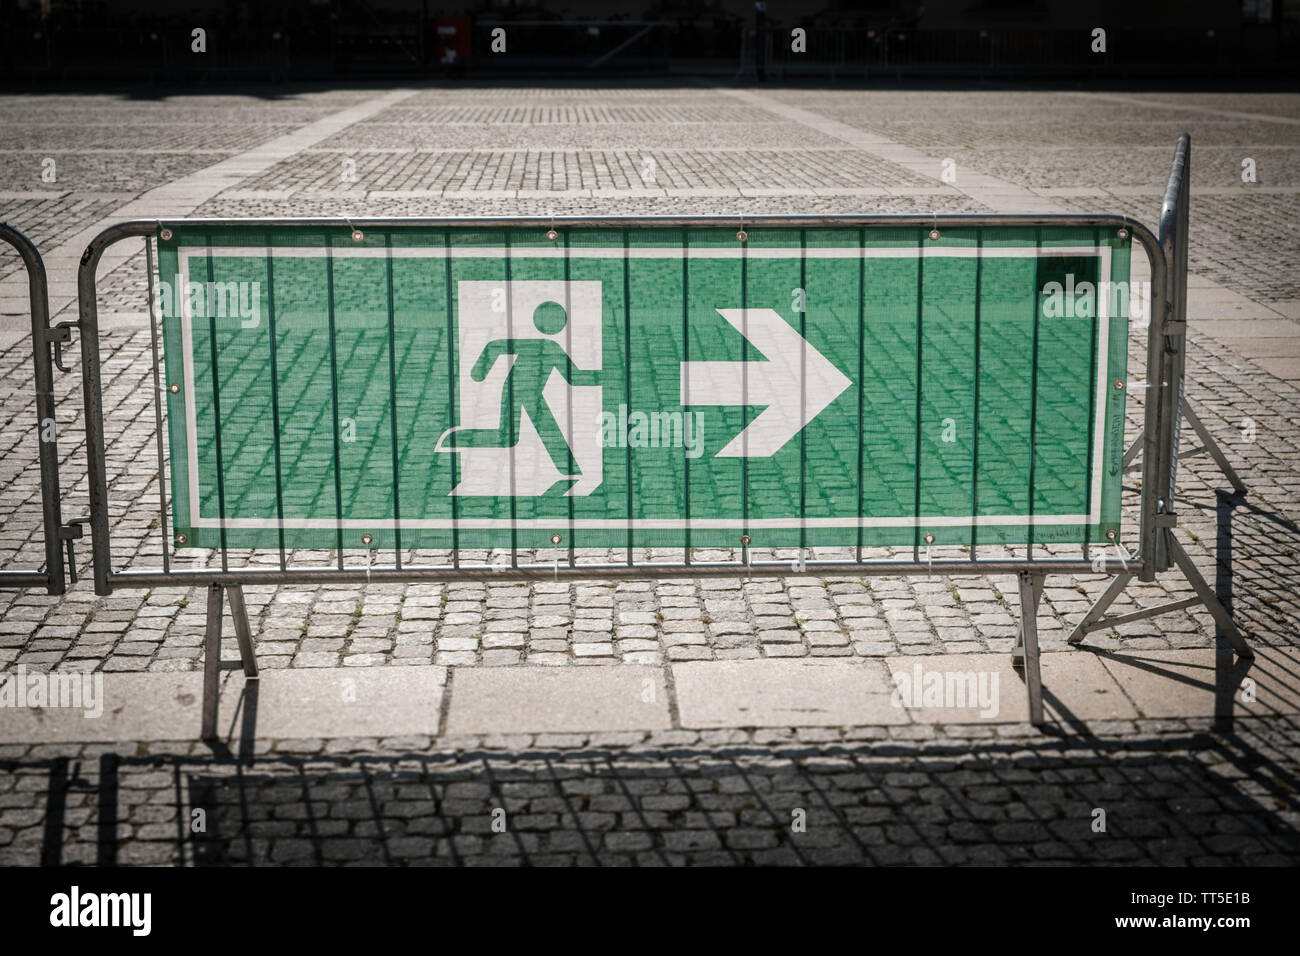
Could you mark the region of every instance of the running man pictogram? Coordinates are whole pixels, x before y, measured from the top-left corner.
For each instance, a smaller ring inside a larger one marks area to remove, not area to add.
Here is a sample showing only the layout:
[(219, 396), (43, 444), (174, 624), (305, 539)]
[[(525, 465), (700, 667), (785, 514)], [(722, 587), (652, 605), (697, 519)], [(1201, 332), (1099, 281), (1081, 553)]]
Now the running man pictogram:
[[(519, 441), (522, 433), (522, 415), (526, 411), (552, 462), (561, 474), (576, 478), (583, 474), (544, 395), (544, 390), (553, 372), (558, 372), (570, 386), (600, 385), (600, 371), (579, 369), (563, 348), (551, 338), (511, 338), (491, 340), (483, 349), (471, 371), (472, 381), (483, 382), (499, 359), (515, 356), (503, 385), (500, 420), (495, 429), (455, 429), (443, 437), (439, 446), (449, 448), (510, 448)], [(533, 325), (543, 336), (556, 336), (565, 329), (569, 318), (560, 303), (549, 301), (538, 305), (533, 313)]]

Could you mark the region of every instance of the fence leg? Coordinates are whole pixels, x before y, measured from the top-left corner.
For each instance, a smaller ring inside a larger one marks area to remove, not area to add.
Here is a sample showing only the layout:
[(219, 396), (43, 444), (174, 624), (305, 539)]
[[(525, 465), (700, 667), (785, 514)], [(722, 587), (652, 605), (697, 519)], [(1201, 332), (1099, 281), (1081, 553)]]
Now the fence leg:
[(1204, 448), (1211, 456), (1232, 485), (1236, 494), (1243, 497), (1248, 490), (1228, 461), (1220, 446), (1208, 431), (1193, 411), (1188, 400), (1184, 398), (1181, 405), (1183, 415), (1194, 430), (1201, 441)]
[(1194, 589), (1201, 603), (1205, 605), (1214, 620), (1219, 631), (1227, 640), (1241, 658), (1254, 658), (1254, 653), (1242, 636), (1227, 611), (1196, 568), (1192, 561), (1171, 530), (1166, 530), (1167, 547), (1175, 562)]
[(214, 583), (208, 587), (207, 616), (205, 638), (202, 714), (202, 738), (206, 740), (217, 738), (218, 706), (219, 702), (221, 638), (223, 602), (223, 586)]
[[(1023, 600), (1023, 592), (1021, 596), (1022, 619), (1017, 632), (1017, 640), (1012, 652), (1012, 664), (1018, 668), (1024, 664), (1025, 657), (1024, 648), (1025, 644), (1024, 625), (1025, 610), (1026, 606)], [(1045, 578), (1043, 573), (1027, 572), (1019, 572), (1022, 579), (1026, 574), (1033, 578), (1032, 608), (1035, 615), (1040, 604)]]
[(1020, 571), (1019, 576), (1019, 592), (1021, 608), (1021, 621), (1016, 646), (1013, 652), (1013, 665), (1022, 666), (1028, 695), (1029, 718), (1032, 725), (1040, 726), (1044, 723), (1041, 678), (1037, 629), (1037, 615), (1043, 591), (1045, 576), (1042, 572)]
[(1128, 573), (1119, 573), (1111, 582), (1101, 596), (1071, 633), (1067, 642), (1074, 645), (1080, 644), (1089, 631), (1096, 629), (1096, 625), (1103, 620), (1106, 611), (1127, 586), (1133, 575)]
[(228, 586), (227, 591), (240, 652), (242, 666), (246, 679), (257, 679), (258, 672), (243, 592), (240, 583)]
[(1132, 574), (1124, 573), (1116, 576), (1103, 594), (1073, 631), (1068, 640), (1071, 645), (1078, 645), (1089, 632), (1106, 627), (1145, 619), (1199, 605), (1204, 605), (1215, 621), (1218, 634), (1222, 635), (1241, 658), (1252, 658), (1254, 654), (1223, 605), (1204, 579), (1176, 537), (1172, 528), (1161, 528), (1165, 547), (1175, 563), (1195, 592), (1197, 597), (1172, 602), (1109, 618), (1105, 616), (1105, 611), (1134, 578)]

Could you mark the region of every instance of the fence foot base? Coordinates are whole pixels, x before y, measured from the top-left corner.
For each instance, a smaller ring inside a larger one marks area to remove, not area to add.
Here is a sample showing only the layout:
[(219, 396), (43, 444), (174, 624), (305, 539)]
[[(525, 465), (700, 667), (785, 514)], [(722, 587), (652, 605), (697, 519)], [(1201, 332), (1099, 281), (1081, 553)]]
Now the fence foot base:
[(255, 680), (258, 675), (250, 628), (241, 585), (224, 586), (216, 583), (209, 585), (204, 650), (204, 680), (202, 704), (202, 726), (201, 735), (204, 740), (216, 740), (220, 686), (222, 617), (225, 598), (229, 598), (230, 608), (240, 652), (242, 666), (246, 679)]
[(1037, 629), (1037, 616), (1044, 588), (1045, 574), (1041, 572), (1021, 571), (1018, 576), (1021, 618), (1016, 644), (1012, 652), (1012, 665), (1023, 669), (1028, 697), (1029, 721), (1036, 727), (1044, 724), (1041, 675)]
[(1170, 529), (1160, 529), (1165, 539), (1165, 546), (1177, 566), (1196, 593), (1196, 597), (1168, 603), (1117, 616), (1107, 617), (1105, 612), (1135, 577), (1128, 573), (1118, 574), (1097, 601), (1071, 633), (1067, 641), (1074, 646), (1080, 644), (1089, 632), (1149, 618), (1196, 606), (1204, 606), (1215, 620), (1217, 632), (1228, 641), (1239, 657), (1251, 659), (1254, 655), (1225, 608), (1193, 563)]

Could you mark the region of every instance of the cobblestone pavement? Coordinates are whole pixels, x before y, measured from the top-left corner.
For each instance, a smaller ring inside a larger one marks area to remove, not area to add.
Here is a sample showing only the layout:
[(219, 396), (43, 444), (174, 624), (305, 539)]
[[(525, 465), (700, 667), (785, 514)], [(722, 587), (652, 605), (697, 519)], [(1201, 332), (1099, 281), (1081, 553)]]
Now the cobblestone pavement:
[[(939, 746), (896, 754), (848, 736), (826, 752), (822, 741), (794, 737), (794, 755), (763, 739), (719, 769), (714, 740), (668, 740), (644, 755), (634, 747), (535, 760), (485, 743), (498, 784), (483, 783), (476, 749), (430, 755), (426, 743), (373, 748), (373, 759), (334, 753), (335, 744), (290, 745), (241, 773), (195, 754), (119, 754), (115, 843), (104, 837), (94, 776), (98, 751), (19, 748), (0, 777), (0, 862), (57, 852), (65, 859), (175, 860), (177, 809), (201, 792), (212, 807), (213, 839), (186, 851), (189, 861), (414, 858), (548, 862), (929, 861), (1013, 859), (1142, 861), (1295, 859), (1295, 798), (1270, 796), (1294, 786), (1295, 729), (1262, 728), (1260, 742), (1225, 742), (1184, 727), (1117, 727), (1095, 763), (1029, 738), (1023, 749), (976, 751), (973, 765)], [(757, 104), (711, 88), (632, 87), (613, 89), (421, 89), (329, 138), (279, 159), (195, 206), (194, 216), (502, 214), (1008, 211), (963, 182), (980, 173), (1065, 209), (1128, 212), (1154, 225), (1176, 134), (1189, 128), (1194, 138), (1191, 270), (1284, 318), (1299, 319), (1300, 96), (763, 90)], [(265, 668), (431, 663), (473, 666), (641, 664), (703, 659), (1008, 651), (1019, 606), (1011, 578), (791, 578), (763, 580), (247, 588), (260, 662)], [(47, 248), (155, 188), (380, 96), (374, 89), (140, 100), (103, 96), (0, 97), (0, 215)], [(1205, 456), (1181, 464), (1182, 539), (1203, 571), (1228, 594), (1249, 641), (1269, 645), (1300, 644), (1300, 379), (1279, 377), (1232, 347), (1192, 331), (1188, 395), (1252, 489), (1244, 503), (1215, 494), (1228, 485)], [(0, 669), (188, 671), (200, 667), (204, 595), (180, 588), (97, 597), (84, 578), (61, 599), (29, 591), (0, 593)], [(158, 565), (157, 478), (141, 253), (100, 275), (110, 492), (117, 566)], [(11, 334), (0, 342), (0, 568), (41, 563), (29, 345)], [(1207, 614), (1183, 611), (1093, 634), (1090, 644), (1138, 649), (1210, 646), (1215, 637)], [(88, 511), (78, 374), (57, 376), (65, 517)], [(1040, 625), (1044, 650), (1056, 652), (1106, 580), (1089, 575), (1049, 578)], [(1140, 803), (1144, 829), (1099, 842), (1061, 826), (1092, 799), (1087, 789)], [(886, 160), (832, 132), (844, 127), (932, 158), (934, 173)], [(536, 826), (505, 840), (482, 830), (482, 811), (497, 795)], [(799, 799), (822, 809), (806, 843), (785, 838), (769, 820)], [(1174, 575), (1121, 597), (1116, 613), (1191, 595)], [(1242, 768), (1270, 747), (1290, 762), (1281, 783), (1261, 783)], [(55, 772), (68, 774), (62, 844), (43, 815)], [(1042, 792), (1041, 817), (1006, 800), (1002, 769)], [(322, 788), (332, 816), (278, 815), (307, 786)], [(439, 826), (432, 800), (461, 842), (411, 825)], [(330, 564), (331, 554), (298, 552), (296, 564)], [(0, 248), (0, 279), (15, 272), (16, 258)], [(1164, 819), (1177, 798), (1195, 804), (1176, 821)], [(41, 182), (44, 157), (57, 160), (57, 182)], [(1142, 402), (1133, 394), (1128, 436), (1136, 434)], [(941, 181), (942, 160), (955, 160), (956, 184)], [(1240, 180), (1245, 158), (1256, 161), (1257, 183)], [(781, 107), (794, 107), (823, 122), (790, 120)], [(344, 159), (356, 162), (356, 182), (343, 181)], [(390, 799), (415, 801), (389, 813)]]
[(1295, 865), (1300, 859), (1300, 806), (1295, 797), (1300, 728), (1274, 721), (1238, 720), (1231, 727), (1169, 720), (1101, 725), (1098, 736), (1045, 741), (1025, 728), (848, 728), (838, 731), (685, 732), (508, 738), (262, 741), (252, 751), (214, 756), (205, 749), (47, 745), (0, 748), (0, 864), (303, 865), (727, 865), (902, 864)]
[[(0, 217), (22, 229), (44, 251), (51, 242), (111, 215), (112, 211), (146, 190), (242, 152), (364, 98), (368, 94), (351, 91), (330, 91), (283, 98), (272, 96), (175, 96), (153, 101), (112, 96), (0, 95), (0, 119), (7, 133), (0, 152)], [(0, 247), (0, 277), (19, 267), (17, 258), (7, 246)]]

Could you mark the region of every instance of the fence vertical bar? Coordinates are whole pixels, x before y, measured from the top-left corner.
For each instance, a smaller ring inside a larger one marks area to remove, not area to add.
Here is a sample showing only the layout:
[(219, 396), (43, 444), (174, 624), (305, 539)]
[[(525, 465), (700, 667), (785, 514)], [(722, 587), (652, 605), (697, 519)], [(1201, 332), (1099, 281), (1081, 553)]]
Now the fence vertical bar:
[(395, 310), (392, 241), (392, 231), (385, 233), (387, 294), (387, 326), (389, 369), (389, 399), (393, 494), (394, 562), (397, 569), (402, 569), (400, 495), (400, 473), (397, 428), (395, 333)]
[[(206, 302), (205, 307), (208, 312), (210, 357), (212, 368), (214, 435), (217, 464), (216, 469), (219, 515), (219, 537), (221, 548), (221, 564), (223, 572), (228, 570), (228, 560), (225, 493), (224, 484), (224, 463), (221, 422), (219, 351), (217, 341), (216, 310), (211, 302)], [(208, 289), (214, 281), (214, 265), (210, 232), (205, 238)]]
[[(689, 299), (689, 230), (683, 227), (682, 234), (682, 313), (683, 357), (681, 365), (683, 369), (688, 368), (690, 354)], [(684, 466), (684, 525), (683, 564), (689, 566), (691, 562), (691, 505), (690, 488), (691, 460), (686, 456)], [(688, 409), (691, 405), (690, 386), (690, 375), (683, 374), (683, 403)]]
[(281, 427), (278, 388), (278, 334), (276, 321), (273, 248), (269, 233), (266, 238), (268, 326), (271, 400), (274, 464), (276, 489), (278, 555), (281, 571), (287, 567), (285, 540), (281, 438)]
[(859, 228), (859, 239), (858, 340), (858, 375), (857, 433), (858, 437), (856, 478), (857, 490), (857, 505), (856, 509), (857, 531), (856, 561), (861, 563), (863, 558), (863, 545), (865, 529), (864, 516), (864, 481), (863, 476), (865, 440), (863, 434), (865, 411), (865, 291), (866, 228)]
[[(1085, 516), (1082, 555), (1086, 561), (1090, 554), (1092, 523), (1090, 519), (1091, 503), (1093, 495), (1093, 448), (1096, 408), (1096, 389), (1100, 363), (1106, 358), (1097, 355), (1097, 345), (1101, 312), (1101, 296), (1105, 295), (1109, 304), (1109, 288), (1113, 288), (1113, 279), (1107, 275), (1108, 286), (1098, 285), (1098, 297), (1093, 319), (1090, 325), (1090, 366), (1087, 444), (1087, 461), (1084, 504), (1082, 512)], [(1094, 229), (1093, 248), (1100, 248), (1101, 243), (1100, 232)], [(1105, 321), (1110, 321), (1109, 307)], [(1099, 513), (1096, 520), (1102, 520)]]
[(807, 266), (806, 247), (807, 236), (806, 229), (800, 229), (800, 282), (799, 287), (803, 292), (803, 308), (800, 314), (800, 422), (805, 424), (799, 431), (800, 443), (800, 563), (804, 558), (807, 542), (806, 485), (807, 469), (806, 440), (807, 432), (807, 328), (806, 319), (808, 307), (806, 273)]
[[(624, 325), (624, 401), (628, 407), (632, 408), (631, 383), (632, 349), (631, 343), (629, 231), (625, 228), (622, 232), (623, 248), (623, 303)], [(634, 546), (633, 528), (634, 524), (634, 501), (631, 444), (625, 436), (621, 436), (625, 449), (625, 467), (627, 526), (626, 563), (631, 568), (634, 562), (633, 550)]]
[[(453, 270), (451, 251), (451, 234), (449, 229), (443, 230), (445, 273), (445, 304), (447, 364), (448, 370), (448, 427), (454, 426), (456, 419), (456, 365), (457, 351), (454, 321)], [(449, 454), (451, 475), (449, 492), (452, 521), (452, 568), (459, 568), (459, 519), (458, 496), (454, 493), (458, 482), (458, 455)]]
[(88, 247), (82, 257), (78, 272), (79, 329), (81, 341), (83, 397), (85, 412), (85, 434), (91, 519), (93, 566), (96, 594), (102, 597), (111, 593), (109, 579), (111, 556), (107, 506), (107, 489), (101, 385), (102, 377), (99, 359), (99, 340), (95, 283), (95, 269), (107, 243), (105, 235), (101, 233)]
[(974, 397), (971, 402), (971, 561), (976, 561), (979, 550), (979, 412), (980, 392), (979, 385), (981, 350), (983, 345), (983, 314), (981, 300), (984, 296), (984, 229), (975, 229), (975, 370)]
[(337, 337), (334, 292), (334, 264), (333, 247), (327, 234), (326, 239), (326, 288), (331, 378), (331, 404), (333, 425), (332, 440), (336, 521), (337, 565), (341, 571), (344, 566), (344, 555), (341, 476), (340, 422), (338, 396)]
[[(1028, 514), (1026, 560), (1034, 561), (1034, 523), (1037, 446), (1036, 442), (1037, 432), (1039, 361), (1038, 357), (1040, 332), (1039, 318), (1041, 310), (1038, 295), (1033, 296), (1030, 398), (1029, 466), (1027, 511)], [(1035, 280), (1036, 286), (1039, 278), (1038, 270), (1041, 265), (1042, 237), (1041, 229), (1037, 229), (1035, 236)]]
[[(516, 424), (514, 397), (514, 376), (506, 375), (507, 401), (506, 407), (509, 412), (509, 449), (510, 479), (509, 490), (511, 568), (518, 567), (517, 526), (517, 500), (516, 495), (517, 483)], [(505, 264), (505, 298), (507, 333), (507, 341), (513, 341), (514, 335), (512, 289), (512, 246), (510, 233), (507, 228), (504, 232)]]
[(155, 440), (159, 485), (159, 511), (162, 559), (164, 574), (170, 570), (170, 544), (168, 530), (166, 500), (166, 478), (164, 462), (162, 413), (161, 408), (163, 391), (159, 374), (159, 353), (154, 304), (154, 260), (150, 236), (144, 236), (148, 297), (148, 309), (151, 340), (152, 374), (154, 389), (153, 403), (155, 423)]
[(922, 391), (923, 373), (922, 364), (923, 342), (925, 235), (923, 229), (918, 236), (917, 276), (916, 335), (914, 447), (914, 462), (913, 561), (919, 563), (921, 533), (920, 529), (922, 421)]
[[(564, 305), (566, 317), (565, 328), (565, 349), (571, 367), (573, 353), (572, 331), (573, 327), (571, 281), (571, 263), (568, 230), (563, 235), (563, 264), (565, 299)], [(575, 505), (574, 496), (566, 495), (568, 525), (567, 536), (568, 565), (572, 568), (575, 564), (576, 553), (574, 511)], [(568, 432), (569, 461), (577, 462), (572, 450), (576, 442), (576, 433), (574, 429), (573, 404), (573, 390), (571, 386), (566, 391), (567, 395), (566, 408)]]
[[(748, 237), (740, 246), (741, 275), (740, 280), (741, 287), (740, 292), (742, 323), (741, 363), (742, 379), (742, 414), (747, 414), (749, 406), (749, 365), (750, 345), (748, 319)], [(749, 430), (746, 426), (742, 432), (741, 485), (742, 513), (742, 556), (747, 557), (747, 553), (752, 544), (749, 526), (749, 485), (748, 481), (749, 445)]]
[(972, 427), (972, 487), (970, 560), (977, 561), (978, 543), (980, 407), (981, 395), (980, 381), (981, 375), (982, 319), (983, 229), (976, 229), (976, 270), (974, 320)]

